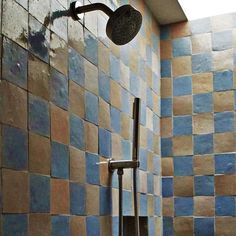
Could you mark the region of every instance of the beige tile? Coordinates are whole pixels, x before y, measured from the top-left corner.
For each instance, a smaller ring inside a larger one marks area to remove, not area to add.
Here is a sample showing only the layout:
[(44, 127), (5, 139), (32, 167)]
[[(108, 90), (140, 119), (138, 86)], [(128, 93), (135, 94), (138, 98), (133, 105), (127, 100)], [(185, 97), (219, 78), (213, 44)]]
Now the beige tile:
[(154, 175), (154, 194), (158, 196), (161, 194), (161, 177), (156, 175)]
[(173, 99), (173, 114), (176, 115), (192, 115), (192, 103), (193, 105), (192, 99), (193, 101), (192, 96), (175, 96)]
[(161, 162), (162, 176), (172, 176), (174, 175), (174, 171), (173, 158), (163, 158), (162, 157)]
[(218, 175), (220, 176), (215, 176), (215, 191), (216, 195), (224, 196), (225, 195), (233, 196), (236, 195), (236, 175)]
[(215, 212), (215, 198), (213, 197), (200, 196), (196, 196), (195, 198), (194, 196), (194, 215), (199, 216), (207, 216), (209, 217), (214, 216)]
[(97, 67), (88, 61), (86, 60), (84, 60), (85, 78), (85, 88), (91, 92), (97, 95), (98, 95), (98, 71)]
[(216, 229), (216, 236), (233, 236), (235, 235), (235, 231), (236, 219), (235, 217), (216, 217), (216, 223), (215, 221)]
[(210, 52), (212, 50), (211, 35), (210, 33), (205, 33), (207, 34), (199, 34), (192, 36), (192, 50), (193, 54), (203, 53), (206, 52)]
[(171, 137), (172, 135), (172, 129), (173, 131), (172, 124), (172, 118), (168, 117), (169, 118), (161, 118), (161, 137)]
[(110, 54), (109, 50), (103, 43), (99, 42), (98, 45), (98, 65), (99, 69), (103, 71), (105, 74), (109, 75), (110, 64), (109, 57), (109, 52)]
[(202, 73), (200, 74), (194, 74), (192, 77), (193, 94), (208, 93), (212, 92), (213, 90), (213, 74), (211, 73)]
[(100, 235), (104, 236), (108, 236), (112, 235), (112, 217), (110, 216), (100, 216)]
[(193, 116), (193, 134), (206, 134), (213, 133), (214, 131), (214, 118), (212, 113), (201, 113), (203, 114), (198, 114)]
[(234, 110), (234, 95), (233, 91), (226, 91), (222, 92), (217, 92), (213, 93), (214, 105), (214, 110), (215, 112), (232, 111)]
[(140, 192), (143, 193), (147, 193), (147, 173), (143, 171), (140, 170), (139, 172), (140, 186)]
[(131, 120), (129, 116), (125, 113), (122, 112), (121, 115), (121, 136), (125, 139), (130, 139), (131, 135)]
[(100, 182), (102, 186), (111, 186), (112, 176), (112, 175), (109, 171), (108, 166), (108, 162), (107, 158), (100, 157), (100, 162), (104, 164), (100, 164), (99, 168), (100, 170)]
[(189, 56), (185, 56), (183, 57), (179, 57), (173, 58), (172, 63), (172, 69), (173, 75), (174, 77), (186, 75), (191, 75), (192, 73), (191, 61), (191, 57)]
[(108, 103), (103, 100), (104, 99), (99, 98), (99, 123), (100, 127), (104, 128), (108, 130), (111, 130), (111, 124), (110, 111), (110, 107)]
[(210, 155), (205, 155), (203, 156), (194, 156), (193, 162), (194, 174), (197, 175), (210, 175), (214, 174), (215, 168), (214, 161), (214, 157)]
[(98, 153), (98, 127), (95, 125), (89, 122), (85, 122), (85, 141), (86, 151), (90, 152), (91, 153)]
[(191, 155), (193, 154), (193, 145), (192, 136), (180, 136), (178, 137), (174, 137), (173, 140), (173, 152), (174, 156)]
[(189, 36), (191, 35), (190, 26), (189, 22), (179, 22), (181, 23), (172, 24), (170, 28), (170, 30), (171, 38), (173, 39), (181, 37)]
[(86, 236), (86, 217), (80, 216), (72, 216), (70, 219), (70, 230), (71, 236), (78, 236), (78, 235), (82, 236)]
[(129, 90), (130, 80), (130, 70), (128, 66), (126, 65), (121, 61), (120, 62), (120, 71), (121, 85), (128, 90)]
[(51, 232), (51, 223), (50, 214), (43, 214), (35, 213), (29, 215), (29, 235), (34, 236), (50, 236)]
[(112, 158), (116, 160), (118, 160), (122, 159), (122, 151), (121, 142), (121, 138), (118, 134), (112, 133)]
[(214, 71), (227, 69), (233, 69), (233, 50), (231, 49), (227, 50), (221, 51), (216, 51), (212, 52), (213, 60), (213, 69)]
[(192, 236), (193, 234), (193, 217), (175, 217), (174, 220), (174, 235), (177, 236)]
[(99, 215), (99, 200), (100, 202), (99, 193), (99, 186), (87, 184), (86, 187), (86, 211), (87, 215)]
[(161, 60), (162, 59), (171, 59), (172, 57), (172, 41), (170, 40), (161, 40), (160, 45)]
[(175, 198), (163, 198), (162, 201), (163, 205), (162, 206), (162, 212), (163, 216), (173, 216), (174, 214), (174, 201), (173, 199)]
[(193, 187), (194, 183), (193, 178), (192, 176), (175, 176), (174, 179), (174, 195), (177, 196), (188, 197), (193, 196)]
[(167, 78), (165, 79), (161, 79), (161, 97), (164, 98), (171, 97), (172, 95), (172, 79)]
[(110, 87), (111, 85), (110, 89), (111, 93), (110, 92), (111, 96), (111, 105), (117, 108), (117, 109), (121, 109), (121, 89), (120, 85), (116, 82), (112, 80), (110, 82)]
[(218, 133), (214, 134), (214, 152), (216, 153), (231, 152), (235, 152), (236, 150), (236, 133)]
[(231, 14), (226, 14), (222, 15), (219, 15), (211, 17), (211, 21), (212, 31), (223, 31), (228, 29), (232, 29), (234, 26), (234, 22), (233, 15)]
[(118, 216), (119, 202), (119, 194), (118, 189), (116, 189), (112, 188), (112, 216)]
[(154, 196), (152, 195), (147, 195), (148, 205), (148, 214), (149, 216), (153, 216), (154, 214)]

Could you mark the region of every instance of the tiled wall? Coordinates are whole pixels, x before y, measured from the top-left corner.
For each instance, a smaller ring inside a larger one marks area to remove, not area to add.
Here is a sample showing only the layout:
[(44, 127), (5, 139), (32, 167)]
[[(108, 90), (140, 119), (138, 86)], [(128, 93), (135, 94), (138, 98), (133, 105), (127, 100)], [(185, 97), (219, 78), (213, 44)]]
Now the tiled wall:
[(162, 166), (163, 222), (164, 236), (179, 235), (211, 236), (215, 235), (220, 236), (236, 236), (236, 122), (236, 73), (236, 14), (230, 14), (183, 23), (175, 24), (163, 27), (161, 31), (161, 94), (162, 98), (161, 115), (161, 144)]
[[(65, 236), (69, 235), (106, 236), (117, 235), (118, 223), (118, 194), (116, 173), (112, 177), (107, 170), (107, 165), (96, 165), (100, 161), (105, 161), (109, 158), (120, 159), (131, 158), (132, 134), (132, 103), (135, 96), (142, 98), (141, 130), (141, 146), (140, 155), (141, 165), (139, 173), (139, 199), (141, 216), (149, 216), (149, 235), (161, 235), (160, 152), (159, 144), (160, 134), (160, 71), (159, 28), (143, 1), (131, 1), (130, 3), (140, 9), (144, 17), (143, 25), (139, 34), (130, 44), (120, 47), (113, 45), (105, 35), (106, 16), (100, 12), (88, 13), (80, 23), (64, 17), (58, 18), (69, 5), (68, 0), (0, 0), (1, 8), (1, 70), (0, 144), (1, 150), (1, 236), (49, 236)], [(126, 171), (124, 178), (124, 215), (133, 215), (131, 171)], [(103, 1), (114, 9), (129, 1), (118, 1)], [(55, 19), (50, 24), (50, 17)]]

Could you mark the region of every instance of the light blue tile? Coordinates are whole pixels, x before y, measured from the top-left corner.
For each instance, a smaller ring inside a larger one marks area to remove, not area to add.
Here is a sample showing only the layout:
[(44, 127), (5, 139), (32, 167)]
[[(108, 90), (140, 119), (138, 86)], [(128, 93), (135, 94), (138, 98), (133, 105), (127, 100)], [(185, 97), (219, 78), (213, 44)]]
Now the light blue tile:
[(161, 117), (167, 117), (172, 116), (172, 99), (170, 98), (162, 98), (161, 101)]
[(147, 216), (147, 196), (146, 194), (142, 194), (141, 192), (140, 197), (140, 206), (139, 204), (140, 208), (140, 216)]
[(186, 37), (182, 38), (178, 38), (173, 40), (172, 43), (172, 52), (174, 57), (185, 56), (191, 55), (191, 41), (189, 37)]
[(221, 112), (219, 113), (215, 113), (214, 117), (215, 131), (216, 133), (231, 132), (235, 131), (235, 116), (234, 112)]
[(179, 77), (174, 79), (173, 82), (173, 92), (174, 96), (176, 96), (191, 95), (192, 93), (192, 77), (190, 76), (182, 76), (184, 77)]
[(97, 216), (88, 216), (86, 219), (86, 228), (87, 236), (100, 236), (100, 226), (99, 217)]
[(195, 196), (214, 196), (214, 176), (196, 176), (195, 175), (194, 180)]
[(232, 48), (233, 37), (232, 36), (232, 31), (230, 30), (225, 30), (227, 31), (216, 32), (212, 34), (212, 38), (213, 46), (212, 44), (213, 51), (220, 51)]
[(192, 34), (198, 34), (211, 32), (211, 23), (210, 18), (202, 18), (204, 19), (200, 19), (194, 20), (190, 22), (190, 26)]
[(194, 230), (195, 236), (214, 236), (214, 218), (194, 218)]
[(162, 210), (161, 203), (161, 197), (159, 196), (155, 196), (154, 199), (154, 207), (155, 207), (154, 211), (155, 215), (160, 216), (161, 216), (161, 208)]
[(173, 178), (162, 178), (162, 193), (163, 197), (172, 197), (173, 195)]
[(123, 140), (121, 140), (122, 150), (122, 155), (124, 160), (131, 160), (131, 142), (128, 140), (121, 139)]
[(213, 110), (213, 100), (212, 93), (208, 93), (204, 94), (198, 94), (193, 96), (193, 109), (194, 113), (199, 113), (212, 112)]
[(86, 92), (85, 95), (85, 114), (86, 120), (87, 120), (97, 125), (98, 123), (98, 97), (93, 94), (89, 92)]
[(120, 62), (114, 55), (110, 54), (110, 70), (111, 78), (116, 81), (120, 81)]
[(170, 28), (167, 24), (167, 26), (161, 26), (160, 34), (160, 38), (161, 40), (165, 40), (169, 39), (170, 35)]
[(171, 77), (172, 73), (171, 68), (171, 61), (169, 60), (161, 60), (161, 76), (162, 78), (167, 77)]
[(130, 216), (132, 213), (132, 192), (130, 191), (123, 190), (123, 215), (126, 216)]
[(117, 109), (115, 107), (111, 106), (110, 113), (111, 111), (110, 117), (111, 115), (111, 125), (113, 132), (118, 133), (118, 135), (121, 131), (121, 112)]
[(213, 153), (213, 134), (207, 134), (205, 135), (195, 135), (194, 138), (194, 153), (195, 155), (200, 154), (209, 154)]
[(217, 154), (219, 155), (215, 155), (215, 170), (216, 174), (232, 174), (236, 172), (236, 155), (234, 154)]
[(139, 153), (140, 168), (142, 170), (146, 171), (147, 169), (147, 150), (142, 148), (140, 148)]
[(212, 69), (212, 55), (209, 53), (205, 53), (201, 54), (197, 54), (192, 56), (192, 72), (193, 74), (197, 73), (210, 72)]
[(70, 182), (70, 213), (73, 215), (85, 215), (86, 211), (85, 213), (86, 199), (86, 195), (85, 188), (84, 186), (77, 183)]
[(134, 73), (130, 72), (130, 91), (133, 95), (135, 97), (139, 97), (140, 95), (140, 80)]
[(153, 194), (154, 192), (154, 181), (153, 174), (149, 173), (147, 175), (147, 189), (148, 193)]
[(189, 156), (185, 157), (174, 157), (174, 175), (177, 176), (192, 176), (193, 174), (193, 160), (192, 156)]
[(168, 157), (172, 156), (172, 139), (170, 138), (161, 138), (161, 153), (162, 157)]
[(99, 165), (96, 163), (99, 163), (99, 159), (98, 155), (93, 154), (89, 153), (86, 153), (86, 177), (87, 183), (92, 184), (99, 185), (100, 181), (100, 176)]
[(68, 216), (52, 216), (51, 219), (51, 235), (54, 236), (68, 236), (70, 235), (69, 218)]
[(101, 186), (100, 189), (100, 215), (110, 215), (112, 211), (112, 197), (111, 188), (107, 187), (105, 187)]
[(99, 94), (106, 102), (110, 102), (110, 79), (106, 74), (101, 71), (99, 71)]
[(233, 79), (234, 75), (232, 70), (223, 70), (225, 71), (220, 71), (214, 72), (214, 91), (221, 91), (233, 89), (234, 84)]
[(99, 128), (99, 154), (104, 157), (108, 158), (111, 157), (111, 132), (101, 128)]
[(174, 198), (174, 202), (175, 216), (192, 216), (193, 214), (193, 198), (189, 197), (176, 197), (178, 198)]
[(217, 196), (215, 200), (215, 210), (216, 216), (235, 216), (236, 214), (236, 198), (233, 196)]
[(81, 119), (77, 116), (72, 114), (70, 117), (70, 144), (75, 147), (79, 149), (84, 150), (85, 146), (84, 131), (84, 124), (82, 119)]
[(146, 91), (146, 99), (147, 107), (149, 107), (152, 111), (153, 109), (153, 94), (152, 90), (148, 87)]
[(174, 230), (173, 217), (163, 217), (163, 236), (174, 236)]
[(122, 108), (121, 106), (122, 111), (128, 114), (129, 114), (131, 109), (129, 108), (131, 108), (130, 99), (130, 95), (128, 91), (126, 89), (122, 88), (121, 90), (121, 94), (122, 98), (121, 96), (122, 104), (121, 103)]
[(175, 116), (173, 122), (173, 132), (174, 136), (189, 135), (193, 134), (192, 133), (192, 116)]

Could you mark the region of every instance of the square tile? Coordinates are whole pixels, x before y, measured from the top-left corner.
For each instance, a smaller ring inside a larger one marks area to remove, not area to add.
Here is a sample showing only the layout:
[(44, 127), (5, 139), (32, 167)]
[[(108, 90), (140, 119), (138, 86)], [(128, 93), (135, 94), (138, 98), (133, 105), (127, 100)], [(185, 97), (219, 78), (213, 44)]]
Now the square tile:
[(174, 169), (173, 158), (162, 158), (161, 162), (162, 176), (173, 176), (174, 174)]
[(213, 73), (201, 73), (199, 74), (195, 74), (192, 76), (192, 80), (193, 86), (192, 84), (193, 90), (193, 94), (208, 93), (213, 92)]
[(220, 113), (216, 113), (214, 116), (215, 132), (218, 133), (229, 132), (233, 132), (235, 129), (235, 122), (234, 113), (232, 112), (222, 112)]
[(236, 175), (217, 175), (219, 176), (215, 176), (215, 191), (217, 196), (223, 196), (225, 195), (232, 196), (236, 195)]
[(162, 59), (170, 59), (172, 56), (172, 45), (171, 40), (161, 40), (160, 44), (160, 48), (161, 54), (160, 52), (161, 58)]
[(214, 134), (214, 151), (217, 153), (234, 152), (236, 151), (236, 140), (235, 133), (218, 133)]
[(174, 175), (177, 176), (189, 176), (193, 175), (193, 160), (192, 156), (189, 156), (185, 157), (174, 157)]
[(39, 236), (50, 236), (51, 230), (51, 221), (50, 216), (51, 215), (47, 214), (34, 213), (29, 215), (29, 233), (30, 235)]
[(68, 144), (69, 142), (69, 120), (67, 111), (64, 110), (58, 107), (51, 104), (51, 137), (53, 141), (56, 141), (64, 144)]
[(112, 131), (116, 133), (120, 133), (121, 131), (121, 112), (117, 109), (115, 107), (111, 106), (110, 112), (111, 118), (111, 123)]
[(204, 19), (199, 19), (191, 21), (190, 25), (192, 34), (194, 34), (207, 33), (211, 31), (211, 23), (210, 18), (202, 18)]
[(236, 201), (235, 197), (231, 196), (217, 196), (216, 198), (215, 207), (216, 215), (219, 216), (235, 216), (236, 214)]
[(209, 155), (204, 155), (202, 156), (194, 156), (193, 162), (194, 170), (194, 175), (213, 175), (215, 172), (214, 164), (214, 160), (213, 156)]
[(204, 94), (198, 94), (193, 96), (193, 110), (195, 113), (199, 113), (212, 112), (213, 108), (213, 102), (212, 93), (208, 93)]
[(193, 177), (191, 176), (177, 176), (175, 177), (174, 178), (174, 196), (187, 197), (193, 196), (193, 184), (194, 186)]
[(45, 213), (50, 212), (50, 177), (40, 175), (32, 174), (30, 176), (30, 212)]
[(172, 115), (172, 99), (170, 98), (162, 98), (161, 101), (161, 117), (168, 117)]
[(66, 110), (67, 110), (68, 106), (68, 78), (54, 69), (52, 67), (50, 72), (51, 74), (51, 99), (54, 104)]
[(45, 136), (49, 136), (50, 132), (50, 123), (49, 110), (49, 106), (48, 102), (42, 99), (37, 97), (30, 94), (29, 95), (29, 130), (38, 134)]
[(72, 216), (70, 219), (70, 232), (71, 236), (81, 235), (82, 236), (86, 236), (86, 224), (85, 217), (77, 216)]
[(172, 149), (173, 143), (171, 138), (161, 138), (161, 153), (162, 157), (165, 157), (172, 156)]
[(200, 113), (198, 114), (193, 116), (193, 134), (204, 134), (213, 133), (214, 131), (214, 118), (212, 113)]
[(184, 235), (187, 236), (192, 236), (193, 234), (193, 218), (187, 217), (176, 217), (174, 220), (174, 235), (176, 236), (180, 236)]
[(205, 33), (201, 34), (193, 35), (191, 40), (192, 42), (192, 50), (193, 54), (203, 53), (206, 52), (210, 52), (212, 49), (212, 44), (211, 33)]
[(163, 236), (173, 236), (174, 234), (174, 228), (173, 221), (173, 217), (163, 217)]
[[(132, 94), (136, 97), (139, 97), (140, 95), (140, 81), (139, 77), (134, 74), (135, 73), (130, 72), (130, 87), (129, 89), (131, 93)], [(152, 96), (150, 88), (147, 88), (147, 92), (149, 93), (150, 97), (147, 95), (147, 104), (149, 104), (152, 102), (148, 103), (148, 101), (151, 101), (151, 95)], [(150, 100), (148, 100), (149, 98)]]
[(28, 140), (27, 133), (21, 129), (15, 128), (8, 126), (3, 126), (2, 135), (2, 163), (3, 167), (11, 168), (19, 170), (26, 170), (28, 167)]
[(140, 199), (139, 197), (140, 201), (140, 216), (146, 216), (147, 214), (147, 195), (143, 194), (140, 194)]
[(70, 186), (70, 213), (73, 215), (85, 215), (85, 204), (86, 202), (85, 187), (77, 183), (72, 183), (71, 181)]
[(214, 216), (215, 212), (215, 198), (213, 197), (200, 196), (196, 196), (195, 198), (194, 196), (194, 215), (199, 216), (205, 216), (211, 217), (209, 216)]
[(28, 173), (4, 169), (2, 171), (2, 189), (3, 197), (2, 199), (3, 213), (28, 213), (29, 211), (29, 194)]
[(100, 187), (100, 215), (110, 215), (112, 211), (112, 209), (111, 188), (107, 187), (102, 187), (104, 186)]
[(225, 235), (229, 235), (229, 236), (234, 234), (235, 230), (235, 217), (216, 217), (215, 229), (216, 231), (216, 236)]
[(62, 144), (54, 142), (52, 142), (51, 145), (51, 175), (54, 177), (65, 179), (68, 179), (69, 177), (69, 152), (68, 147)]
[(176, 116), (178, 117), (174, 117), (173, 122), (173, 135), (176, 136), (188, 135), (192, 134), (192, 117), (190, 116)]
[(100, 225), (99, 218), (96, 216), (88, 216), (86, 219), (86, 226), (87, 236), (100, 236)]
[(160, 39), (163, 40), (167, 40), (170, 36), (170, 27), (168, 26), (164, 26), (160, 27)]
[(108, 130), (111, 130), (111, 122), (110, 109), (110, 105), (102, 99), (100, 97), (99, 102), (99, 126), (102, 128), (104, 128)]
[(99, 81), (98, 79), (99, 87), (99, 96), (101, 96), (106, 102), (110, 102), (110, 80), (108, 76), (104, 73), (100, 71), (99, 72)]
[(86, 60), (84, 61), (85, 79), (85, 88), (89, 91), (95, 94), (96, 95), (98, 95), (98, 68), (94, 65), (93, 64)]
[(172, 73), (174, 77), (183, 76), (191, 75), (192, 73), (192, 66), (191, 57), (189, 56), (183, 56), (181, 57), (177, 57), (172, 59)]
[(173, 155), (175, 156), (179, 156), (192, 155), (193, 153), (193, 143), (192, 136), (175, 136), (173, 139)]
[(172, 197), (173, 195), (173, 178), (162, 178), (162, 193), (163, 197)]
[(51, 184), (50, 203), (50, 208), (51, 214), (69, 214), (70, 209), (69, 192), (69, 182), (66, 180), (55, 179), (51, 179)]
[(209, 154), (213, 152), (213, 134), (207, 134), (205, 135), (198, 135), (194, 136), (194, 154)]
[(4, 235), (9, 236), (18, 235), (16, 234), (23, 235), (27, 235), (28, 220), (26, 214), (4, 214), (2, 218), (2, 231)]
[(214, 218), (195, 218), (194, 221), (194, 232), (196, 236), (214, 236)]
[(192, 99), (193, 101), (192, 96), (175, 96), (173, 99), (173, 114), (177, 116), (178, 115), (192, 115), (192, 108), (193, 104)]
[(192, 70), (193, 74), (198, 73), (206, 72), (210, 72), (212, 69), (212, 57), (210, 53), (203, 53), (201, 54), (197, 54), (192, 56)]
[(99, 175), (100, 177), (99, 169), (99, 165), (96, 164), (99, 163), (99, 159), (98, 155), (87, 153), (86, 154), (86, 179), (87, 183), (92, 184), (99, 185), (100, 180)]
[(98, 97), (93, 94), (89, 92), (85, 92), (85, 117), (88, 121), (93, 123), (97, 125), (98, 123)]
[(162, 79), (161, 82), (161, 97), (164, 98), (171, 97), (172, 95), (172, 79), (166, 78), (164, 79)]
[(110, 56), (110, 71), (111, 79), (115, 80), (116, 81), (120, 81), (120, 62), (117, 58), (116, 56), (111, 53)]
[(173, 95), (176, 96), (191, 95), (192, 93), (192, 77), (190, 76), (182, 76), (184, 77), (179, 77), (174, 79), (173, 82)]
[(121, 110), (122, 105), (121, 104), (121, 86), (116, 82), (112, 80), (110, 82), (110, 87), (111, 101), (111, 105), (120, 110)]
[(214, 91), (218, 91), (227, 90), (233, 89), (233, 71), (231, 70), (223, 70), (225, 71), (220, 71), (214, 72), (214, 78), (213, 76), (214, 82)]
[(162, 213), (164, 217), (167, 216), (173, 216), (174, 214), (174, 198), (163, 198), (162, 201)]
[(174, 39), (172, 42), (172, 49), (173, 47), (172, 52), (174, 57), (185, 56), (191, 55), (191, 42), (189, 37), (184, 37), (182, 38)]
[(233, 69), (233, 49), (227, 49), (229, 50), (219, 51), (214, 51), (212, 52), (213, 64), (213, 68), (211, 68), (215, 71), (220, 70), (230, 69)]
[(193, 215), (193, 198), (189, 197), (178, 197), (174, 199), (175, 212), (175, 216), (189, 216)]
[[(8, 39), (4, 37), (3, 42), (3, 46), (2, 67), (2, 78), (12, 83), (25, 89), (27, 88), (27, 66), (28, 54), (26, 50), (20, 47), (15, 43)], [(11, 10), (11, 8), (13, 6), (9, 6)], [(18, 30), (19, 26), (17, 26)], [(10, 14), (12, 13), (7, 12)], [(21, 8), (20, 6), (19, 9)]]
[(234, 154), (217, 154), (219, 155), (215, 155), (215, 170), (216, 174), (231, 174), (235, 173), (236, 169), (236, 155)]
[(171, 61), (169, 60), (161, 60), (161, 76), (162, 78), (167, 77), (171, 77), (172, 75)]
[(232, 111), (234, 110), (234, 96), (233, 91), (226, 91), (222, 92), (216, 92), (213, 94), (214, 102), (214, 110), (215, 112)]
[(100, 201), (99, 186), (87, 184), (86, 187), (86, 215), (99, 215), (99, 207)]
[(100, 128), (99, 131), (99, 154), (104, 157), (108, 157), (107, 158), (111, 157), (111, 133), (108, 131), (104, 129)]
[(109, 56), (110, 52), (108, 47), (106, 47), (103, 43), (99, 42), (98, 43), (98, 68), (102, 71), (108, 75), (110, 74), (110, 63)]
[(213, 196), (214, 194), (214, 177), (212, 176), (196, 176), (194, 177), (195, 191), (195, 195), (198, 196)]
[[(228, 29), (232, 29), (234, 24), (233, 17), (233, 15), (231, 14), (222, 14), (224, 15), (219, 15), (211, 17), (212, 30), (215, 31), (220, 31)], [(225, 19), (224, 20), (224, 21), (221, 20)]]
[(213, 44), (212, 47), (213, 51), (219, 51), (228, 49), (232, 48), (232, 31), (230, 30), (225, 30), (227, 31), (214, 32), (212, 35), (212, 40)]
[(51, 229), (52, 227), (51, 235), (54, 236), (61, 236), (68, 235), (70, 234), (69, 223), (69, 217), (67, 216), (52, 216), (51, 219)]
[(85, 148), (84, 131), (84, 124), (83, 120), (78, 117), (77, 116), (72, 114), (70, 117), (70, 144), (75, 147), (83, 150)]

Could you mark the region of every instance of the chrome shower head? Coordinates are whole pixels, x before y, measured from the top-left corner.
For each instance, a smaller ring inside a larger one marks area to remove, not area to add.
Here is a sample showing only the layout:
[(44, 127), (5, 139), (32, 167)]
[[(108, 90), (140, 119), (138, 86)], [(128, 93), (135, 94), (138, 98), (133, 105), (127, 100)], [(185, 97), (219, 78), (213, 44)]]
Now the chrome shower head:
[(72, 2), (70, 7), (71, 15), (74, 20), (79, 20), (78, 14), (96, 10), (100, 10), (106, 13), (109, 17), (109, 19), (106, 27), (106, 31), (107, 35), (111, 40), (114, 43), (118, 45), (123, 45), (128, 43), (136, 36), (139, 31), (141, 27), (142, 21), (142, 14), (130, 5), (123, 5), (113, 12), (109, 7), (104, 4), (100, 3), (96, 3), (88, 5), (82, 6), (76, 6), (76, 2)]

